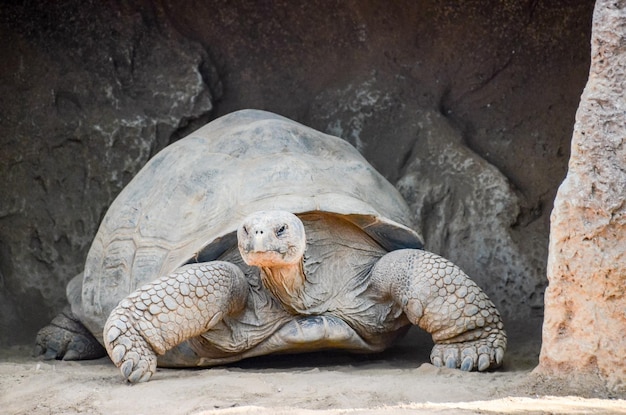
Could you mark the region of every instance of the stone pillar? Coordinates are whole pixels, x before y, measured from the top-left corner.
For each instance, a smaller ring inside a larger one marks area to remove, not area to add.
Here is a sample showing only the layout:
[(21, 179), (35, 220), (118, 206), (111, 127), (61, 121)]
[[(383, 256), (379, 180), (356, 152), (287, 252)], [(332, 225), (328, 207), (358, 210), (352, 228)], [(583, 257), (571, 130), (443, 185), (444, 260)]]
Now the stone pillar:
[(568, 174), (558, 191), (551, 219), (550, 241), (547, 273), (549, 284), (545, 297), (545, 315), (540, 363), (536, 373), (573, 378), (590, 373), (601, 377), (612, 392), (621, 393), (626, 391), (626, 0), (614, 1), (598, 0), (594, 11), (591, 47), (592, 56), (588, 82), (582, 95), (576, 118)]

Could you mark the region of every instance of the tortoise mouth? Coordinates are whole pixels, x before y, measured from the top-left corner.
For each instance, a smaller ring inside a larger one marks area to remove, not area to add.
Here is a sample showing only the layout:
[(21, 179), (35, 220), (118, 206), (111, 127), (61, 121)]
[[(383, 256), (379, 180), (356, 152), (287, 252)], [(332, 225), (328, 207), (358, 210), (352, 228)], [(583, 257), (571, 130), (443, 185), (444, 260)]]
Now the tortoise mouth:
[(272, 250), (254, 250), (242, 252), (242, 257), (248, 265), (262, 267), (272, 267), (292, 265), (295, 262), (289, 260), (284, 253)]

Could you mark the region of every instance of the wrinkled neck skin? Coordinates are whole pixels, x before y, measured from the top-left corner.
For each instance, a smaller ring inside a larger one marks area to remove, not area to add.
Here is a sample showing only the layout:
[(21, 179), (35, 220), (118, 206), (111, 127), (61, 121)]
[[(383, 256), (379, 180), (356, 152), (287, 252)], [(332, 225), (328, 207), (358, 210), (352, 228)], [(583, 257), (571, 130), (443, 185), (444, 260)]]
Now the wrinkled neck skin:
[(281, 266), (267, 267), (261, 267), (261, 278), (264, 285), (283, 305), (288, 311), (294, 314), (298, 313), (298, 309), (302, 309), (304, 306), (302, 299), (302, 291), (304, 287), (306, 279), (304, 272), (303, 258), (298, 263)]

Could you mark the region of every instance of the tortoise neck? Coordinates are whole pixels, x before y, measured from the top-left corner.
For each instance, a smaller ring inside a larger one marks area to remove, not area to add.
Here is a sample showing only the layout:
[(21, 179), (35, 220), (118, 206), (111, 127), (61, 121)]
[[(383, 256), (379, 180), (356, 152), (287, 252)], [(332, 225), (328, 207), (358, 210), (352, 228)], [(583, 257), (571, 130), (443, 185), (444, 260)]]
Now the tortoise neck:
[(261, 267), (261, 278), (264, 285), (283, 305), (289, 311), (293, 313), (297, 313), (296, 309), (301, 307), (301, 292), (304, 286), (306, 278), (305, 278), (303, 261), (302, 259), (297, 263), (292, 265), (288, 265), (277, 267)]

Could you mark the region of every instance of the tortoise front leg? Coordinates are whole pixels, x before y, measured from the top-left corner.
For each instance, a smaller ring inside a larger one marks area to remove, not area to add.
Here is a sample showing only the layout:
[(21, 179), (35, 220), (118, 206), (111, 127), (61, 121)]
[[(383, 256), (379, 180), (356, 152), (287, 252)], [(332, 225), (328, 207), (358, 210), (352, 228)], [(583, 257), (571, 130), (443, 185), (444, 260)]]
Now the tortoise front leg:
[(113, 362), (119, 367), (124, 377), (130, 382), (141, 382), (149, 380), (156, 370), (157, 356), (188, 339), (202, 334), (219, 322), (225, 316), (239, 313), (244, 308), (248, 293), (248, 284), (242, 271), (236, 266), (227, 262), (217, 261), (184, 266), (170, 275), (163, 277), (143, 286), (120, 302), (110, 315), (104, 327), (103, 336), (106, 349)]
[(373, 282), (378, 290), (391, 296), (401, 307), (411, 322), (430, 333), (435, 344), (431, 354), (431, 362), (438, 367), (444, 366), (468, 371), (475, 370), (482, 371), (492, 368), (499, 367), (502, 363), (507, 340), (500, 314), (486, 295), (466, 274), (450, 261), (427, 251), (407, 249), (390, 252), (380, 259), (373, 270)]

